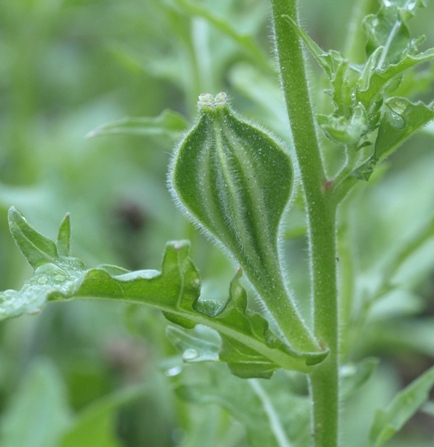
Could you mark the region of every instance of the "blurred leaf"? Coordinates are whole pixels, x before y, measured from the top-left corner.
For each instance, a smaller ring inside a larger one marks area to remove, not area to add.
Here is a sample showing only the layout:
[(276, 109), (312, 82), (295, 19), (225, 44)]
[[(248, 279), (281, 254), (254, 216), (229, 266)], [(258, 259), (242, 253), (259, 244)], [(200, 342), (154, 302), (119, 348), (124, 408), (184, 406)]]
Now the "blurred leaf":
[(309, 439), (310, 415), (309, 400), (305, 397), (295, 395), (291, 391), (291, 384), (287, 377), (282, 374), (274, 376), (270, 382), (259, 379), (242, 380), (225, 372), (219, 364), (207, 364), (208, 380), (204, 374), (200, 374), (201, 378), (178, 386), (175, 390), (180, 397), (190, 402), (201, 404), (216, 403), (226, 408), (228, 412), (244, 426), (251, 447), (302, 447)]
[(120, 447), (123, 445), (115, 435), (116, 421), (116, 411), (125, 404), (142, 397), (147, 393), (147, 388), (143, 386), (137, 386), (124, 389), (103, 398), (97, 400), (81, 411), (76, 419), (64, 433), (59, 443), (55, 447), (81, 447), (85, 446), (100, 447)]
[(367, 358), (355, 364), (349, 364), (341, 366), (340, 372), (341, 382), (341, 398), (346, 399), (361, 388), (371, 378), (375, 371), (378, 364), (378, 359), (372, 358)]
[(144, 118), (125, 118), (121, 120), (109, 123), (99, 127), (87, 134), (85, 138), (91, 138), (104, 135), (113, 134), (128, 134), (146, 136), (166, 136), (173, 140), (177, 139), (187, 127), (187, 122), (183, 116), (175, 112), (169, 110), (165, 110), (158, 116), (154, 118), (142, 117)]
[(182, 354), (184, 362), (191, 363), (206, 361), (219, 361), (219, 353), (221, 346), (221, 341), (218, 333), (207, 327), (202, 325), (197, 325), (196, 327), (188, 331), (182, 328), (174, 326), (168, 326), (166, 329), (166, 334), (171, 342)]
[(250, 34), (241, 34), (235, 27), (231, 26), (225, 18), (220, 17), (204, 5), (198, 2), (189, 0), (174, 0), (176, 4), (191, 16), (197, 16), (204, 19), (238, 44), (241, 49), (251, 56), (262, 66), (270, 70), (272, 69), (272, 67), (266, 56), (260, 47), (255, 43)]
[(382, 445), (396, 434), (412, 416), (416, 413), (423, 403), (427, 401), (429, 397), (429, 393), (434, 384), (434, 367), (427, 371), (409, 385), (403, 390), (399, 392), (393, 400), (385, 410), (377, 410), (371, 429), (370, 435), (370, 439), (373, 446), (378, 447)]
[(42, 361), (38, 363), (33, 364), (21, 383), (19, 388), (6, 412), (3, 417), (1, 428), (2, 436), (1, 447), (57, 447), (62, 433), (70, 422), (70, 412), (67, 404), (65, 387), (57, 371), (49, 361)]

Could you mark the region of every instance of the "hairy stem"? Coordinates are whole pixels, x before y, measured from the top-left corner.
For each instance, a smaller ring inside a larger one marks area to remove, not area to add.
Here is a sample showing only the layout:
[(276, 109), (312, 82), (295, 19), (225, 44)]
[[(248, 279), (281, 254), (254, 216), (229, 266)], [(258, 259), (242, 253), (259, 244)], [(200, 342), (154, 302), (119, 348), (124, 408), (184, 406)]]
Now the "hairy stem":
[(314, 305), (314, 333), (321, 344), (331, 350), (328, 358), (316, 367), (310, 377), (310, 383), (313, 406), (313, 446), (318, 447), (336, 447), (338, 442), (339, 391), (338, 386), (338, 321), (336, 267), (336, 246), (335, 231), (336, 207), (330, 196), (332, 192), (328, 188), (318, 142), (305, 71), (305, 64), (301, 43), (294, 29), (289, 26), (285, 17), (289, 16), (297, 22), (297, 0), (271, 0), (273, 13), (276, 47), (283, 89), (299, 167), (307, 205), (313, 301)]

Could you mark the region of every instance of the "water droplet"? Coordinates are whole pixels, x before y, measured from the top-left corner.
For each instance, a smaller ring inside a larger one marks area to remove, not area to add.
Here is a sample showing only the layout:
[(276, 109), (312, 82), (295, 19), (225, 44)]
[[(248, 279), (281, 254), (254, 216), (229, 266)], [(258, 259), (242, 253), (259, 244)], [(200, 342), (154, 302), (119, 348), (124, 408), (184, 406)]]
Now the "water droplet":
[(182, 369), (180, 366), (175, 366), (165, 371), (165, 375), (169, 377), (173, 377), (178, 375), (181, 373)]
[(199, 354), (196, 349), (188, 348), (183, 354), (183, 358), (185, 361), (189, 361), (194, 359), (198, 357), (199, 355)]
[(406, 124), (406, 122), (404, 118), (400, 115), (395, 112), (389, 110), (388, 115), (388, 119), (391, 126), (397, 129), (401, 129), (405, 128)]

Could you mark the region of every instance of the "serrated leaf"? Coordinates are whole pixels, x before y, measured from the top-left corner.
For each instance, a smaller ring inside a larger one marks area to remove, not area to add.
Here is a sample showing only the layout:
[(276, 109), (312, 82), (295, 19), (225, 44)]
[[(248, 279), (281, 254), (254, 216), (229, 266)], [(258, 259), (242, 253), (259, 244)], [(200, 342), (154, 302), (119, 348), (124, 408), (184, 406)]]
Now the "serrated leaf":
[(177, 139), (187, 127), (187, 122), (183, 116), (175, 112), (168, 110), (164, 110), (161, 114), (156, 117), (151, 117), (133, 118), (129, 117), (100, 126), (87, 134), (85, 138), (91, 138), (111, 134), (124, 134), (148, 136), (166, 136), (173, 140)]
[[(34, 275), (24, 285), (20, 291), (8, 290), (0, 294), (0, 320), (26, 313), (38, 313), (47, 301), (93, 298), (102, 298), (150, 305), (162, 311), (166, 317), (177, 324), (191, 329), (198, 324), (206, 325), (219, 332), (221, 336), (236, 340), (244, 346), (239, 357), (243, 358), (243, 350), (256, 352), (256, 356), (262, 356), (274, 365), (274, 369), (281, 367), (309, 372), (310, 366), (323, 360), (328, 352), (303, 353), (295, 351), (272, 335), (268, 328), (268, 323), (261, 315), (248, 311), (245, 291), (238, 282), (241, 271), (232, 282), (230, 296), (224, 305), (213, 309), (204, 304), (204, 298), (199, 299), (201, 282), (196, 268), (189, 257), (189, 243), (185, 241), (167, 243), (161, 270), (143, 270), (130, 272), (111, 266), (86, 269), (83, 263), (76, 258), (63, 256), (52, 257), (49, 263), (44, 257), (44, 263), (35, 269)], [(41, 235), (31, 228), (19, 213), (14, 212), (15, 219), (19, 222), (21, 230), (32, 239), (47, 241)], [(56, 246), (52, 241), (49, 246)]]
[(374, 447), (379, 447), (392, 438), (429, 398), (429, 393), (434, 384), (434, 368), (431, 368), (414, 381), (403, 390), (399, 392), (385, 410), (377, 410), (370, 432), (370, 438), (371, 442)]
[(432, 105), (428, 106), (421, 102), (414, 103), (405, 98), (395, 97), (387, 99), (385, 104), (389, 111), (384, 114), (381, 120), (377, 138), (375, 144), (375, 158), (380, 159), (386, 157), (416, 132), (429, 122), (434, 119), (434, 108)]
[[(310, 405), (307, 397), (294, 395), (291, 391), (291, 382), (284, 374), (276, 375), (270, 382), (257, 379), (242, 380), (230, 375), (217, 364), (207, 364), (208, 380), (205, 374), (200, 375), (201, 379), (178, 386), (175, 390), (180, 397), (190, 402), (201, 404), (215, 403), (224, 407), (236, 419), (244, 426), (250, 447), (290, 447), (294, 445), (308, 445), (310, 436), (309, 432), (310, 424)], [(281, 389), (285, 389), (284, 394)]]
[[(380, 69), (373, 67), (368, 68), (363, 78), (361, 78), (359, 85), (359, 89), (356, 94), (358, 101), (362, 102), (367, 108), (374, 101), (376, 97), (386, 89), (392, 80), (406, 71), (418, 65), (428, 61), (434, 60), (434, 49), (430, 49), (425, 52), (416, 55), (406, 54), (396, 63), (388, 65), (385, 69)], [(377, 50), (375, 54), (378, 60), (379, 51)]]
[[(216, 338), (211, 329), (202, 329), (195, 328), (188, 331), (168, 327), (168, 337), (183, 354), (184, 360), (188, 362), (197, 362), (210, 360), (226, 362), (233, 373), (239, 377), (248, 378), (252, 377), (263, 378), (269, 378), (281, 366), (274, 360), (260, 352), (253, 345), (241, 340), (241, 334), (247, 335), (252, 339), (263, 343), (270, 349), (278, 353), (294, 354), (289, 347), (276, 337), (271, 331), (267, 320), (261, 314), (250, 311), (247, 306), (247, 295), (245, 290), (240, 284), (241, 270), (239, 270), (230, 285), (230, 292), (229, 297), (225, 303), (220, 302), (211, 307), (205, 304), (206, 300), (201, 298), (194, 303), (194, 309), (205, 314), (226, 328), (235, 330), (236, 336), (227, 332), (220, 331), (220, 337)], [(324, 359), (327, 353), (309, 355), (305, 352), (304, 357), (307, 365), (312, 365)], [(172, 319), (169, 315), (169, 320), (191, 329), (191, 325)]]
[(377, 48), (382, 47), (381, 55), (378, 61), (378, 68), (382, 68), (390, 64), (394, 64), (401, 60), (403, 54), (417, 52), (416, 42), (411, 39), (409, 30), (406, 23), (414, 14), (414, 9), (424, 5), (419, 0), (413, 1), (402, 2), (396, 1), (391, 1), (383, 4), (378, 14), (367, 16), (364, 20), (363, 25), (367, 38), (366, 51), (368, 55), (372, 54)]

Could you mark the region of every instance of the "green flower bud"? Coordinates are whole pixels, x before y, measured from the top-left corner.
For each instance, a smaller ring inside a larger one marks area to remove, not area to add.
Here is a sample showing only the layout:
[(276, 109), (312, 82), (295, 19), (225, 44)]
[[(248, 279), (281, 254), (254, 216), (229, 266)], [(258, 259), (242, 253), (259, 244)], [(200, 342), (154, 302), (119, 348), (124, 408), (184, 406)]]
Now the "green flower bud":
[[(297, 335), (297, 325), (306, 334), (307, 330), (286, 290), (280, 266), (277, 240), (280, 222), (290, 197), (293, 175), (290, 158), (277, 141), (263, 130), (239, 118), (226, 103), (226, 94), (220, 93), (215, 98), (207, 93), (199, 97), (199, 119), (180, 144), (173, 159), (170, 175), (170, 181), (174, 198), (191, 219), (213, 239), (225, 247), (241, 266), (267, 308), (278, 323), (290, 324)], [(316, 348), (308, 335), (309, 343), (300, 343), (299, 348)]]

